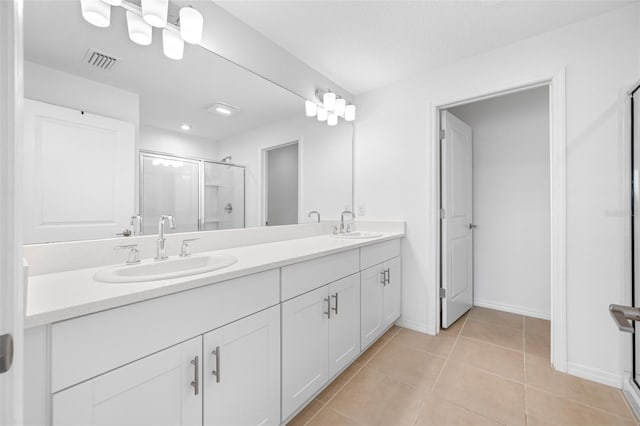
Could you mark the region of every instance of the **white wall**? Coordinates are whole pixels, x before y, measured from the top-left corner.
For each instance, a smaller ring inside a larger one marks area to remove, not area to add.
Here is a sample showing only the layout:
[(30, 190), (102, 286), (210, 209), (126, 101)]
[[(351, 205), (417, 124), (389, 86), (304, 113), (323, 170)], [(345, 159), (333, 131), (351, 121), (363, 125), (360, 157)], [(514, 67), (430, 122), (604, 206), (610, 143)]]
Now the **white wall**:
[(307, 213), (312, 210), (319, 210), (323, 220), (338, 219), (342, 210), (351, 205), (352, 195), (352, 148), (353, 126), (341, 120), (337, 126), (331, 128), (326, 124), (300, 114), (294, 118), (265, 126), (219, 141), (218, 145), (219, 157), (232, 156), (232, 163), (246, 165), (246, 227), (262, 226), (262, 175), (262, 149), (299, 141), (300, 175), (301, 184), (299, 189), (300, 223), (308, 221)]
[(148, 126), (142, 125), (140, 131), (140, 136), (139, 149), (172, 154), (178, 156), (194, 157), (211, 160), (219, 161), (217, 145), (216, 141), (189, 135)]
[(403, 324), (430, 333), (436, 333), (436, 273), (438, 264), (433, 242), (436, 238), (428, 224), (437, 222), (430, 166), (436, 163), (428, 144), (433, 143), (434, 131), (429, 105), (439, 105), (496, 91), (536, 78), (555, 75), (566, 67), (567, 204), (567, 312), (568, 354), (569, 370), (602, 381), (619, 385), (622, 367), (621, 336), (609, 317), (608, 304), (622, 301), (624, 288), (629, 285), (628, 166), (628, 141), (624, 139), (624, 92), (640, 75), (638, 56), (640, 49), (638, 4), (634, 4), (600, 16), (547, 33), (357, 97), (358, 117), (356, 122), (355, 181), (356, 205), (365, 204), (368, 218), (405, 218), (407, 235), (403, 242)]
[(542, 87), (456, 107), (448, 110), (473, 128), (473, 223), (478, 226), (474, 231), (474, 304), (547, 319), (550, 319), (550, 202), (549, 125), (549, 87)]

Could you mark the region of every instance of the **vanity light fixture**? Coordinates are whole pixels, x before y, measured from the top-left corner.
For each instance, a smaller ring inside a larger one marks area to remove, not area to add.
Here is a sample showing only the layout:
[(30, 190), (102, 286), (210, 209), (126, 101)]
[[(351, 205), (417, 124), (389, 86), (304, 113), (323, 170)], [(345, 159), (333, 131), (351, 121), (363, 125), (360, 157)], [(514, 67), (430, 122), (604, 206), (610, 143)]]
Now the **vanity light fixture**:
[(334, 126), (338, 124), (338, 117), (342, 117), (346, 121), (354, 121), (356, 107), (345, 99), (337, 96), (328, 89), (318, 89), (315, 93), (316, 101), (305, 100), (305, 116), (312, 117), (316, 116), (318, 121), (327, 121), (327, 125)]
[(151, 44), (152, 40), (152, 26), (143, 20), (141, 16), (132, 12), (127, 10), (126, 13), (126, 18), (129, 37), (132, 41), (140, 45), (146, 46)]
[(182, 59), (184, 52), (184, 42), (192, 44), (199, 44), (202, 40), (204, 21), (202, 14), (191, 6), (180, 8), (178, 22), (167, 22), (167, 17), (169, 13), (169, 0), (140, 0), (141, 7), (137, 5), (135, 0), (81, 0), (82, 15), (85, 20), (98, 27), (106, 27), (110, 26), (111, 6), (125, 8), (129, 37), (133, 42), (145, 46), (151, 44), (152, 40), (153, 27), (163, 28), (163, 51), (167, 57), (176, 60)]
[(81, 0), (81, 9), (83, 18), (88, 22), (95, 26), (103, 28), (110, 26), (111, 5), (102, 0)]
[(191, 127), (190, 125), (185, 123), (180, 126), (183, 131), (188, 131), (192, 128)]

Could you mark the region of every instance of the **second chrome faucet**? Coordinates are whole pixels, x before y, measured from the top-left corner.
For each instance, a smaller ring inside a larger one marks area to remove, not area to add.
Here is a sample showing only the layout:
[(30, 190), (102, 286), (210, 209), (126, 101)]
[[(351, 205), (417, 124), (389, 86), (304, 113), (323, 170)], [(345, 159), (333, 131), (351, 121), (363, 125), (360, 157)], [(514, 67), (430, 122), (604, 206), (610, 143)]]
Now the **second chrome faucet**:
[(166, 253), (165, 225), (167, 222), (170, 229), (175, 229), (176, 226), (174, 217), (170, 215), (161, 215), (159, 219), (158, 230), (157, 248), (157, 252), (155, 260), (159, 261), (162, 260), (166, 260), (168, 257)]

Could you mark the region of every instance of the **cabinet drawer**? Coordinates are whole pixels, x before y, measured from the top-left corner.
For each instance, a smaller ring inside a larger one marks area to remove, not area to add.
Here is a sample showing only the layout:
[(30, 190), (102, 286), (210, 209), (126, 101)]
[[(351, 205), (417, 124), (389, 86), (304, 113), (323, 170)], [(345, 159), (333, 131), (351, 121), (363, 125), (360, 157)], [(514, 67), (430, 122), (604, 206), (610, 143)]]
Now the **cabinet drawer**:
[(303, 262), (288, 266), (282, 267), (282, 283), (281, 296), (282, 300), (286, 300), (355, 273), (359, 272), (359, 257), (358, 250), (352, 250), (343, 253), (339, 253)]
[(360, 259), (361, 269), (363, 270), (380, 263), (400, 255), (400, 238), (369, 246), (364, 247), (360, 249)]
[(57, 391), (168, 347), (279, 303), (279, 270), (272, 270), (134, 304), (54, 324), (52, 328), (52, 391)]

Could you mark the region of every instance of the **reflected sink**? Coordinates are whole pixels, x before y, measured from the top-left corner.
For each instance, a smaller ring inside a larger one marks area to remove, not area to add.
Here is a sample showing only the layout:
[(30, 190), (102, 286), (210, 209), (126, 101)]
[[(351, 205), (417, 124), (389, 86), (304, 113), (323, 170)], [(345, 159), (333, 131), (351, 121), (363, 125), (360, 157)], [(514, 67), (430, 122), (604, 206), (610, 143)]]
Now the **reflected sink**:
[(361, 239), (374, 238), (382, 236), (382, 234), (380, 233), (368, 232), (347, 232), (349, 233), (337, 234), (332, 234), (332, 237), (339, 239)]
[(209, 272), (227, 267), (237, 262), (237, 258), (230, 255), (210, 255), (200, 256), (194, 255), (194, 256), (182, 258), (173, 258), (162, 261), (156, 261), (152, 260), (133, 265), (122, 265), (114, 266), (100, 270), (94, 276), (94, 280), (107, 283), (117, 283), (138, 282), (160, 280), (194, 275)]

